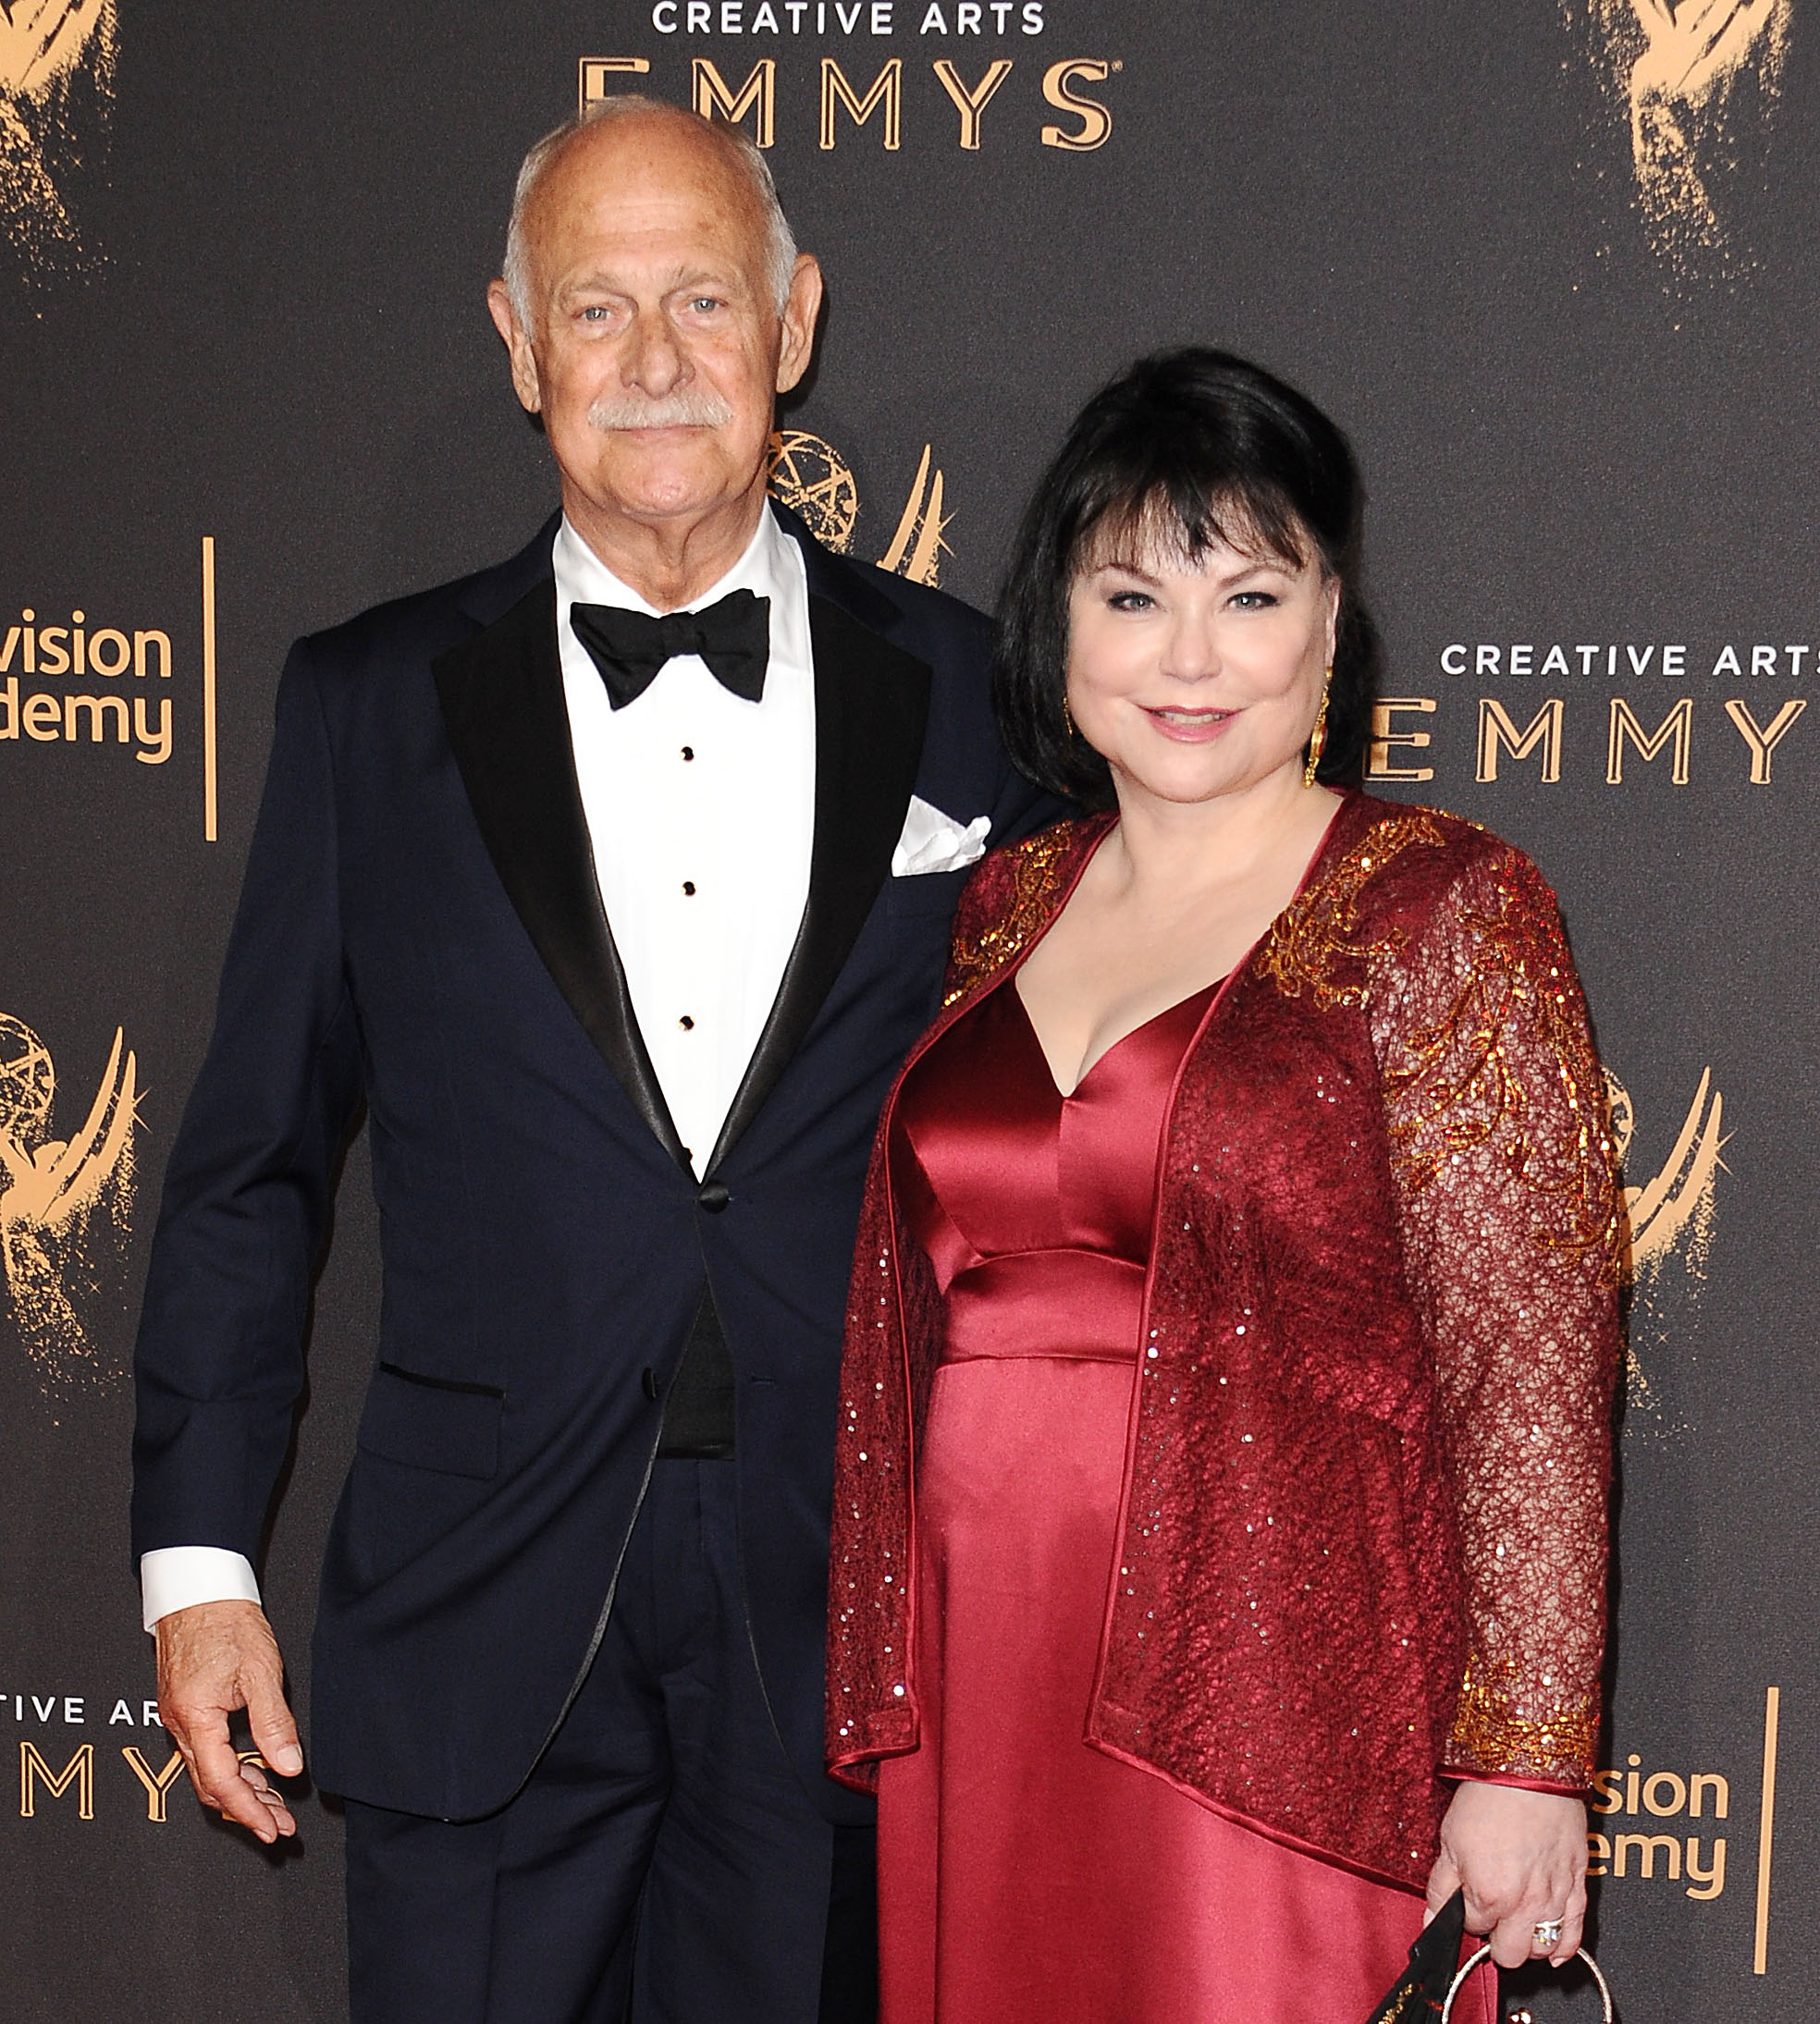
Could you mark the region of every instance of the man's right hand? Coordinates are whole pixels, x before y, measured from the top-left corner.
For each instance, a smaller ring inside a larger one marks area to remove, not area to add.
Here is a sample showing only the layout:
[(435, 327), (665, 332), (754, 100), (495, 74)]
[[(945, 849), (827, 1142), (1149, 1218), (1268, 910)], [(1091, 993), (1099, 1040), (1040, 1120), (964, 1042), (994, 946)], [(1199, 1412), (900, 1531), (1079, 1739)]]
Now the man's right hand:
[(300, 1775), (304, 1765), (296, 1725), (283, 1694), (283, 1662), (274, 1633), (263, 1611), (251, 1601), (230, 1601), (203, 1603), (172, 1612), (155, 1624), (160, 1717), (184, 1758), (192, 1785), (203, 1802), (246, 1827), (266, 1845), (296, 1833), (296, 1822), (284, 1798), (257, 1764), (241, 1763), (229, 1736), (229, 1715), (245, 1708), (254, 1747), (275, 1772), (285, 1777)]

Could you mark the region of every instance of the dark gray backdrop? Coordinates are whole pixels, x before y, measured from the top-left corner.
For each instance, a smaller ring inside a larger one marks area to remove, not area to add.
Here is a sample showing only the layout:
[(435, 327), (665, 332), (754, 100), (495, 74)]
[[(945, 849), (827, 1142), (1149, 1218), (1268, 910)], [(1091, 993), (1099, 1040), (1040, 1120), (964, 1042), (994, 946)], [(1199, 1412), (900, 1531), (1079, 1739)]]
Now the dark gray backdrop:
[[(1600, 1889), (1595, 1935), (1630, 2021), (1804, 2017), (1815, 1905), (1814, 1415), (1806, 1380), (1816, 1302), (1805, 1264), (1814, 1064), (1808, 872), (1818, 714), (1793, 721), (1758, 784), (1728, 700), (1767, 723), (1813, 689), (1814, 219), (1820, 33), (1785, 0), (1738, 71), (1644, 108), (1641, 179), (1625, 80), (1638, 57), (1682, 73), (1628, 6), (1061, 1), (982, 14), (978, 35), (897, 0), (887, 36), (849, 6), (780, 34), (658, 29), (645, 5), (395, 10), (302, 0), (285, 9), (16, 0), (0, 40), (0, 292), (5, 347), (0, 574), (0, 1728), (1, 2014), (21, 2019), (327, 2019), (339, 2014), (338, 1822), (313, 1799), (297, 1846), (269, 1858), (203, 1820), (180, 1779), (159, 1824), (124, 1749), (166, 1765), (125, 1548), (129, 1397), (120, 1379), (163, 1159), (203, 1044), (286, 642), (368, 603), (498, 558), (526, 538), (554, 500), (541, 442), (518, 413), (483, 303), (519, 153), (575, 104), (584, 57), (644, 57), (646, 89), (687, 102), (696, 58), (734, 85), (775, 59), (775, 167), (788, 210), (831, 286), (818, 368), (786, 418), (843, 459), (858, 492), (855, 552), (883, 556), (928, 449), (942, 482), (943, 586), (989, 603), (1015, 507), (1078, 400), (1136, 351), (1190, 337), (1229, 343), (1300, 383), (1353, 434), (1371, 485), (1370, 571), (1393, 697), (1433, 703), (1386, 721), (1433, 740), (1383, 755), (1433, 778), (1390, 788), (1483, 819), (1533, 853), (1560, 889), (1609, 1064), (1630, 1098), (1629, 1172), (1648, 1230), (1626, 1420), (1607, 1840), (1637, 1834)], [(317, 1306), (311, 1392), (264, 1576), (292, 1662), (304, 1660), (317, 1555), (372, 1355), (375, 1232), (357, 1147)], [(170, 636), (168, 676), (24, 673), (24, 632), (83, 623)], [(823, 58), (859, 92), (901, 60), (901, 147), (837, 109), (835, 147), (817, 145)], [(80, 1142), (118, 1028), (135, 1059), (133, 1161)], [(1487, 698), (1519, 730), (1560, 701), (1558, 780), (1538, 750), (1475, 777)], [(78, 693), (173, 705), (168, 757), (92, 732)], [(204, 536), (217, 567), (217, 838), (205, 838)], [(1613, 697), (1650, 733), (1690, 698), (1683, 783), (1670, 744), (1607, 779)], [(1112, 115), (1103, 146), (1045, 146), (1087, 123), (1044, 101), (1045, 72), (1073, 57), (1108, 66), (1067, 87)], [(974, 87), (994, 59), (1013, 62), (967, 152), (934, 60)], [(1772, 1863), (1762, 1865), (1765, 1707), (1779, 1708)], [(67, 1177), (91, 1206), (62, 1217), (39, 1178), (72, 1138)], [(57, 63), (32, 70), (19, 37), (32, 10)], [(1590, 1998), (1543, 1990), (1536, 2016), (1585, 2017)]]

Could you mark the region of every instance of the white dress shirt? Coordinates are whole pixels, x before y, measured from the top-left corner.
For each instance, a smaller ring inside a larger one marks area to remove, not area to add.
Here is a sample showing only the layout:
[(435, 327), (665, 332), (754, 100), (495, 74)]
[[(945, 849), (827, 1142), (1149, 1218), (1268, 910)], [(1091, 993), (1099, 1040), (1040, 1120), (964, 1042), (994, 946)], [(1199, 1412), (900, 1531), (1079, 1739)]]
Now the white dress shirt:
[(730, 693), (695, 655), (672, 659), (636, 701), (613, 711), (598, 671), (568, 620), (572, 602), (655, 611), (608, 571), (565, 520), (555, 542), (558, 633), (575, 765), (603, 903), (653, 1068), (697, 1175), (703, 1172), (769, 1013), (805, 908), (814, 829), (815, 709), (806, 577), (801, 551), (769, 510), (735, 568), (684, 609), (698, 610), (742, 588), (770, 601), (770, 651), (763, 699), (755, 705)]
[[(814, 829), (815, 704), (806, 575), (802, 552), (768, 509), (734, 569), (682, 609), (698, 610), (742, 588), (769, 601), (770, 649), (763, 699), (751, 704), (727, 692), (696, 656), (673, 658), (637, 699), (614, 711), (596, 667), (569, 623), (573, 603), (609, 605), (655, 616), (657, 610), (607, 570), (564, 517), (553, 547), (559, 652), (575, 767), (600, 894), (652, 1067), (697, 1176), (707, 1165), (775, 999), (806, 903)], [(141, 1557), (143, 1619), (148, 1631), (164, 1613), (204, 1601), (261, 1597), (247, 1558), (226, 1549), (193, 1546), (154, 1550)]]

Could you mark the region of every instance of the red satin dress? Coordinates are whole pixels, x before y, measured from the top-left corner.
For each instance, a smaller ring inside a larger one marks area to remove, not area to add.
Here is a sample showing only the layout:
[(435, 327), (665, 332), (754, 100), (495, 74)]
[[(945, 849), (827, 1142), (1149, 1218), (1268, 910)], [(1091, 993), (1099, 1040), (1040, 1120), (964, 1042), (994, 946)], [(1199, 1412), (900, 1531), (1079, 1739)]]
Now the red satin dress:
[(1398, 1975), (1422, 1919), (1420, 1899), (1283, 1846), (1216, 1813), (1158, 1776), (1094, 1750), (1082, 1740), (1113, 1572), (1162, 1125), (1175, 1073), (1207, 1008), (1211, 988), (1165, 1012), (1108, 1050), (1066, 1098), (1060, 1095), (1014, 982), (989, 992), (916, 1063), (901, 1094), (891, 1157), (896, 1200), (944, 1295), (947, 1341), (932, 1391), (917, 1478), (918, 1604), (912, 1665), (922, 1723), (920, 1748), (879, 1767), (882, 2024), (1361, 2024)]

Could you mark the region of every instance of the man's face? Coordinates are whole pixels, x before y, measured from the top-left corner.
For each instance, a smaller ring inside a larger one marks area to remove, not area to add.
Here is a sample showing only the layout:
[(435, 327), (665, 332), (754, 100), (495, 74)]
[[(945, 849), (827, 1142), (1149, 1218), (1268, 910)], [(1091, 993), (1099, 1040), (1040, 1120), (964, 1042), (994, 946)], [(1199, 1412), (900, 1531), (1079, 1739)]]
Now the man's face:
[(521, 325), (500, 283), (488, 293), (493, 314), (510, 350), (515, 388), (524, 407), (540, 415), (562, 477), (570, 517), (586, 522), (689, 523), (753, 497), (762, 488), (775, 394), (795, 385), (808, 362), (821, 286), (814, 260), (801, 255), (781, 317), (767, 268), (763, 221), (747, 186), (703, 123), (687, 114), (627, 116), (586, 130), (560, 155), (536, 188), (525, 220), (529, 325)]

